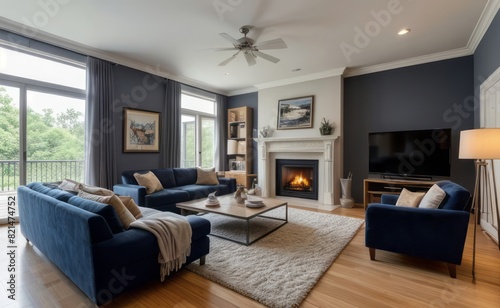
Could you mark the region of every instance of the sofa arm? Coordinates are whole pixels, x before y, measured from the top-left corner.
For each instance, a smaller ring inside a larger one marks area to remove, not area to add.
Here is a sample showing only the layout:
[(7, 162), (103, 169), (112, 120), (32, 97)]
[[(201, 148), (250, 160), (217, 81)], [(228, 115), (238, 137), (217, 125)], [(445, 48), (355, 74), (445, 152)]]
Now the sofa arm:
[(439, 260), (460, 265), (466, 237), (469, 219), (469, 212), (457, 210), (431, 209), (403, 207), (375, 203), (368, 206), (366, 213), (365, 246), (372, 248), (386, 250), (434, 260)]
[(232, 193), (236, 191), (237, 187), (236, 183), (236, 179), (234, 178), (218, 178), (219, 183), (225, 185), (227, 185), (229, 193)]
[(129, 196), (133, 198), (136, 204), (140, 206), (145, 206), (145, 203), (146, 189), (144, 186), (129, 184), (117, 184), (113, 186), (113, 190), (116, 194), (125, 196)]

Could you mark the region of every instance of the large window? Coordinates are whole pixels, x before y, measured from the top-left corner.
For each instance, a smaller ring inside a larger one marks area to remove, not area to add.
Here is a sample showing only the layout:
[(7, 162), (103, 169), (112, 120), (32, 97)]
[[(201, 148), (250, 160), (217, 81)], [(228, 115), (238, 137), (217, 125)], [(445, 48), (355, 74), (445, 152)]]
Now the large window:
[(61, 181), (62, 179), (69, 178), (84, 182), (85, 112), (86, 64), (58, 58), (28, 50), (16, 50), (2, 47), (0, 42), (0, 198), (0, 222), (6, 219), (6, 210), (2, 201), (16, 192), (17, 187), (34, 181), (47, 182)]
[(182, 117), (181, 122), (181, 167), (191, 167), (200, 166), (206, 168), (213, 167), (215, 158), (215, 136), (216, 114), (216, 105), (215, 98), (209, 94), (201, 95), (192, 91), (183, 90), (181, 96)]

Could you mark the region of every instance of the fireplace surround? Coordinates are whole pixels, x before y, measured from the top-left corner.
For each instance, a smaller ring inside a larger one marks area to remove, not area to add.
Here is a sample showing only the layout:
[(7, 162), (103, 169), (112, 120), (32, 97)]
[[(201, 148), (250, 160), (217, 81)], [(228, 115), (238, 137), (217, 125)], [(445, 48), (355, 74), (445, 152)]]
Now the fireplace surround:
[(339, 170), (335, 170), (334, 157), (335, 149), (334, 151), (335, 142), (338, 137), (330, 135), (329, 136), (292, 138), (288, 137), (276, 137), (260, 138), (256, 139), (258, 146), (258, 181), (264, 197), (276, 197), (276, 159), (293, 159), (318, 160), (318, 194), (317, 203), (327, 205), (334, 205), (334, 200), (338, 199), (334, 183), (338, 184)]

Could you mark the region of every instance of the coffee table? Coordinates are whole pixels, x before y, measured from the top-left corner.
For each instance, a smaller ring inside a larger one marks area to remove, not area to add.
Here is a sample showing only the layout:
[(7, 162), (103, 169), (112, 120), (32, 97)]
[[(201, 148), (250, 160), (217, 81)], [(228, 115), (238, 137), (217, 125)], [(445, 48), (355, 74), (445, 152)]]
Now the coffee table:
[[(215, 236), (241, 244), (248, 246), (262, 238), (273, 232), (288, 222), (288, 203), (281, 200), (270, 198), (262, 198), (263, 200), (264, 206), (259, 208), (251, 208), (247, 207), (243, 204), (238, 204), (232, 195), (225, 195), (218, 198), (220, 205), (215, 207), (206, 206), (206, 199), (200, 199), (177, 203), (176, 206), (181, 209), (181, 214), (185, 215), (187, 211), (204, 212), (227, 216), (246, 221), (246, 241), (240, 241), (224, 236), (212, 233), (211, 235)], [(250, 220), (256, 217), (259, 217), (269, 219), (283, 221), (283, 223), (270, 230), (264, 234), (250, 241)], [(267, 212), (278, 208), (280, 207), (285, 207), (285, 211), (284, 218), (273, 217), (262, 215)]]

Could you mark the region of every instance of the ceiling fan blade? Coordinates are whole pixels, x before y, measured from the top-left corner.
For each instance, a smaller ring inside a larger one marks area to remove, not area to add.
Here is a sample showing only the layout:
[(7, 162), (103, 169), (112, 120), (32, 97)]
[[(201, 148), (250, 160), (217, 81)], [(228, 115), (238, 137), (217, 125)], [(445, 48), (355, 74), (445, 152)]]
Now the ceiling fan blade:
[(230, 57), (219, 64), (218, 66), (224, 66), (226, 65), (234, 59), (241, 51), (241, 50), (239, 51)]
[(237, 40), (233, 38), (233, 37), (226, 33), (219, 33), (222, 37), (229, 41), (234, 45), (236, 46), (242, 44)]
[(287, 46), (283, 40), (284, 39), (279, 38), (277, 39), (275, 39), (262, 42), (256, 44), (256, 47), (260, 50), (282, 49), (287, 48)]
[(255, 65), (256, 63), (255, 56), (250, 52), (245, 52), (244, 55), (247, 62), (249, 66)]
[(277, 58), (267, 54), (263, 53), (259, 51), (253, 51), (253, 52), (255, 55), (260, 57), (264, 59), (274, 63), (277, 63), (281, 60)]

